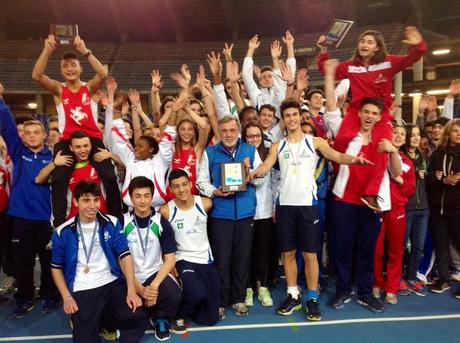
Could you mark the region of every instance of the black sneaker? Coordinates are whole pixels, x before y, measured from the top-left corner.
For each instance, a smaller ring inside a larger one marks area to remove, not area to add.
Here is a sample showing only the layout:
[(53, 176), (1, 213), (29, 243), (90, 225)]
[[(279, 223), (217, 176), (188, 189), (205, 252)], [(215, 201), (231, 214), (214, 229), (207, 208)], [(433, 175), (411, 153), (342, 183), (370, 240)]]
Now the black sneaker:
[(291, 294), (288, 294), (288, 295), (286, 299), (280, 307), (278, 308), (277, 313), (284, 316), (291, 315), (294, 311), (298, 311), (301, 310), (302, 306), (300, 295), (299, 295), (298, 299), (294, 299)]
[(371, 295), (368, 295), (364, 296), (358, 296), (357, 301), (357, 303), (373, 312), (375, 312), (379, 313), (384, 312), (384, 305), (380, 300), (375, 298)]
[(164, 319), (156, 319), (154, 323), (155, 338), (160, 341), (165, 341), (170, 339), (170, 330), (168, 321)]
[(430, 287), (430, 291), (439, 294), (444, 292), (450, 289), (450, 284), (448, 281), (441, 279), (439, 279), (433, 283)]
[(170, 332), (177, 334), (186, 334), (187, 332), (187, 326), (186, 328), (184, 319), (175, 319), (172, 324), (171, 329), (170, 327)]
[(369, 195), (363, 194), (360, 199), (362, 199), (360, 200), (368, 206), (368, 207), (377, 212), (382, 212), (382, 211), (378, 203), (378, 201), (382, 201), (382, 199), (380, 196), (376, 195)]
[(311, 321), (320, 321), (321, 319), (321, 313), (319, 309), (319, 303), (317, 299), (313, 298), (307, 300), (306, 305), (307, 319)]
[(351, 302), (351, 296), (348, 294), (337, 294), (332, 300), (329, 305), (331, 308), (335, 309), (339, 309), (345, 306), (343, 305)]
[(11, 317), (13, 319), (18, 319), (22, 318), (29, 312), (33, 310), (34, 306), (34, 304), (32, 300), (27, 300), (29, 301), (18, 301)]

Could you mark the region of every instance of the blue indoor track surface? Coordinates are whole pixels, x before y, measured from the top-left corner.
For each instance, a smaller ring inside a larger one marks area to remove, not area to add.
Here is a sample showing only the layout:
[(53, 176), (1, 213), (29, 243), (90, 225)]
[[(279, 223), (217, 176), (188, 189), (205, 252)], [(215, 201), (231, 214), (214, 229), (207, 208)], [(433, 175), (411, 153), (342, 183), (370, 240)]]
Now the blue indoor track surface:
[[(460, 300), (454, 298), (453, 293), (460, 287), (460, 283), (454, 283), (452, 289), (442, 294), (429, 293), (425, 298), (414, 295), (398, 296), (398, 305), (387, 305), (384, 313), (376, 314), (358, 305), (354, 299), (342, 309), (334, 310), (326, 307), (333, 294), (332, 284), (320, 298), (322, 317), (322, 322), (308, 322), (303, 309), (286, 318), (276, 314), (276, 307), (264, 308), (259, 303), (255, 295), (254, 300), (255, 306), (250, 309), (249, 316), (241, 318), (234, 315), (231, 309), (226, 308), (226, 319), (213, 327), (203, 327), (190, 323), (188, 335), (171, 335), (171, 342), (200, 343), (248, 342), (252, 343), (263, 342), (351, 342), (355, 343), (366, 342), (415, 342), (419, 343), (460, 342)], [(61, 308), (53, 314), (41, 314), (41, 302), (37, 298), (34, 310), (21, 319), (9, 319), (14, 306), (13, 302), (0, 305), (0, 342), (46, 342), (55, 343), (72, 342), (68, 318), (63, 312)], [(285, 283), (281, 283), (271, 290), (275, 305), (278, 306), (285, 298)], [(156, 341), (150, 328), (141, 342), (151, 342)]]

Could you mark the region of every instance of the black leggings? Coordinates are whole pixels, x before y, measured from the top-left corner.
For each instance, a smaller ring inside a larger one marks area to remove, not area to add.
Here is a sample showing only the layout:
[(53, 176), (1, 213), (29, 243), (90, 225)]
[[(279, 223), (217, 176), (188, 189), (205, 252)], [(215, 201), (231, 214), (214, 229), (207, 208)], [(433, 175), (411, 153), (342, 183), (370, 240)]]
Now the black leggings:
[[(106, 194), (106, 203), (109, 214), (113, 215), (117, 217), (121, 217), (122, 213), (120, 192), (118, 186), (113, 164), (111, 160), (107, 159), (101, 162), (94, 161), (94, 154), (100, 151), (97, 148), (106, 149), (101, 139), (95, 138), (91, 138), (92, 149), (89, 156), (89, 160), (91, 164), (97, 171), (102, 181)], [(67, 194), (69, 181), (75, 166), (75, 158), (71, 167), (63, 166), (56, 167), (52, 173), (51, 183), (52, 189), (52, 205), (54, 221), (53, 222), (55, 228), (66, 220), (67, 205)], [(54, 146), (54, 158), (59, 151), (64, 155), (73, 155), (70, 149), (68, 140), (62, 140)]]

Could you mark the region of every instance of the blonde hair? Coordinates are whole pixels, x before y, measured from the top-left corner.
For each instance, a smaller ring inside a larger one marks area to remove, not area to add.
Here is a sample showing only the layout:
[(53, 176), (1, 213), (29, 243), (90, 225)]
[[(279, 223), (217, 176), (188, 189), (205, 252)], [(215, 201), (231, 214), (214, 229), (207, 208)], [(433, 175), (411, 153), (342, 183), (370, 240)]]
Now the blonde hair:
[(41, 128), (44, 133), (45, 129), (43, 123), (41, 121), (34, 119), (32, 120), (28, 120), (23, 123), (23, 129), (24, 129), (28, 126), (36, 125), (41, 127)]
[(452, 129), (453, 126), (458, 126), (460, 129), (460, 119), (453, 119), (448, 122), (444, 128), (438, 147), (438, 148), (443, 149), (451, 145), (450, 136)]

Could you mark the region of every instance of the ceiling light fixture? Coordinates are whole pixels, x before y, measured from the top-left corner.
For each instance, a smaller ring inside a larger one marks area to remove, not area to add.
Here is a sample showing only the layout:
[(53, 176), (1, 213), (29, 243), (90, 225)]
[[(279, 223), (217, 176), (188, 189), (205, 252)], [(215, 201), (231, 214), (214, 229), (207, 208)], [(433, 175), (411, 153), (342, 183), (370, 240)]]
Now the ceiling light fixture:
[(438, 50), (433, 50), (432, 53), (434, 55), (443, 55), (448, 54), (450, 53), (450, 49), (436, 49)]

